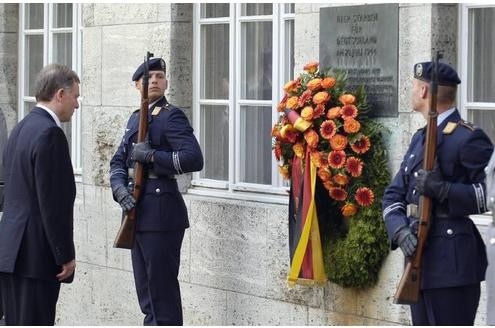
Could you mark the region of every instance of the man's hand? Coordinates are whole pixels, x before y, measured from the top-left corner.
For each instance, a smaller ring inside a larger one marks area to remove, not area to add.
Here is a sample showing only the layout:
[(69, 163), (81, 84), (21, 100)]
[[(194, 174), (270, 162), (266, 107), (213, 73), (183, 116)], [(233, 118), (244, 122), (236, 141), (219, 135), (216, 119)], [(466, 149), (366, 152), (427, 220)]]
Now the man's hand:
[(68, 278), (74, 273), (76, 265), (75, 259), (73, 259), (73, 260), (69, 262), (62, 265), (62, 272), (56, 275), (56, 276), (60, 282)]
[(137, 161), (144, 164), (152, 162), (153, 156), (156, 151), (155, 149), (151, 148), (151, 147), (148, 142), (141, 142), (134, 145), (131, 155), (131, 160)]
[(115, 198), (119, 203), (123, 210), (126, 212), (130, 211), (135, 205), (135, 200), (126, 187), (122, 185), (120, 185), (113, 189), (112, 191)]
[(412, 232), (408, 226), (404, 226), (397, 231), (396, 231), (393, 237), (393, 241), (398, 244), (402, 251), (406, 257), (411, 257), (414, 253), (416, 249), (417, 245), (417, 238)]
[(418, 170), (415, 174), (416, 180), (416, 189), (420, 194), (428, 197), (437, 199), (438, 201), (442, 202), (447, 199), (451, 184), (451, 183), (443, 180), (442, 174), (438, 165), (431, 171), (426, 171), (422, 169)]

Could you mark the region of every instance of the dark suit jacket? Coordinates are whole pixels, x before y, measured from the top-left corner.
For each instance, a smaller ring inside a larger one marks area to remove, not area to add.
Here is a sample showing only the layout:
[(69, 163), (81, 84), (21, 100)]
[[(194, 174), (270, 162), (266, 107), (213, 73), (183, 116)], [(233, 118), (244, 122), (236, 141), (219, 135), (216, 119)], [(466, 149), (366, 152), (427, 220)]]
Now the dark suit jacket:
[[(456, 110), (438, 126), (436, 157), (445, 181), (451, 182), (448, 198), (442, 203), (433, 200), (434, 207), (429, 232), (423, 257), (422, 276), (421, 284), (423, 289), (451, 287), (474, 284), (484, 280), (487, 263), (485, 246), (478, 230), (468, 215), (487, 212), (485, 196), (485, 175), (484, 171), (494, 147), (490, 140), (482, 130), (464, 122)], [(405, 155), (399, 171), (385, 191), (383, 198), (383, 215), (390, 240), (398, 229), (411, 223), (412, 218), (406, 215), (407, 204), (419, 204), (419, 194), (415, 189), (416, 183), (415, 172), (422, 168), (424, 148), (423, 143), (425, 129), (420, 129), (413, 137), (408, 150)], [(449, 123), (456, 126), (451, 132), (446, 128)], [(392, 250), (398, 246), (392, 243)]]
[[(76, 194), (74, 177), (67, 140), (62, 130), (45, 110), (35, 107), (12, 131), (3, 155), (3, 162), (5, 181), (5, 200), (3, 217), (0, 223), (0, 272), (13, 273), (26, 277), (52, 281), (58, 281), (55, 275), (61, 272), (61, 265), (75, 258), (73, 239), (73, 206)], [(66, 282), (73, 281), (71, 276)]]

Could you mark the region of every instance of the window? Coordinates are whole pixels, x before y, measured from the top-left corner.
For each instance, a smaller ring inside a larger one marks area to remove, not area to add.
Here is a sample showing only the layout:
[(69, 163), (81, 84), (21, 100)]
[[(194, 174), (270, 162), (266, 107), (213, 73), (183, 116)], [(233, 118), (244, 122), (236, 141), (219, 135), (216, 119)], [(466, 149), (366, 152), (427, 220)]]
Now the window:
[(462, 16), (461, 49), (460, 53), (461, 59), (461, 75), (463, 79), (461, 86), (461, 107), (464, 115), (468, 120), (481, 127), (489, 136), (494, 143), (495, 141), (495, 94), (493, 91), (495, 87), (495, 49), (493, 45), (495, 44), (495, 6), (491, 5), (462, 5)]
[[(70, 67), (80, 75), (81, 69), (81, 5), (69, 3), (27, 3), (20, 5), (20, 15), (19, 80), (19, 121), (27, 114), (36, 103), (34, 95), (34, 83), (36, 76), (45, 65), (52, 63), (64, 64)], [(81, 106), (75, 113), (71, 122), (62, 123), (62, 127), (67, 137), (72, 157), (73, 165), (76, 171), (80, 170), (81, 163), (80, 152), (80, 138)]]
[(282, 95), (281, 88), (285, 82), (293, 77), (294, 59), (294, 4), (248, 3), (237, 4), (214, 3), (195, 5), (194, 32), (195, 58), (194, 83), (194, 119), (195, 127), (205, 158), (204, 171), (194, 174), (193, 185), (223, 189), (230, 191), (249, 191), (275, 193), (286, 193), (286, 188), (281, 181), (271, 149), (271, 127), (278, 117), (276, 106)]

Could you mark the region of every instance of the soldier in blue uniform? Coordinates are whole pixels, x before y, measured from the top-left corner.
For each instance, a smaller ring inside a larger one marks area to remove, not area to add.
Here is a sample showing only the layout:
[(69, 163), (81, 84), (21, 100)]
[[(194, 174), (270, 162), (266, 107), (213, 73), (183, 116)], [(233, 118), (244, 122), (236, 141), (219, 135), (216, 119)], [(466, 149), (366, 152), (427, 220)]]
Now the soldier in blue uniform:
[[(127, 211), (136, 206), (137, 214), (136, 241), (131, 253), (136, 289), (141, 310), (145, 314), (144, 325), (183, 325), (181, 299), (178, 278), (180, 262), (180, 252), (185, 229), (189, 227), (187, 209), (178, 188), (175, 175), (201, 170), (203, 166), (202, 152), (187, 118), (182, 110), (168, 103), (164, 95), (167, 86), (165, 61), (161, 58), (152, 58), (149, 62), (149, 133), (147, 142), (134, 144), (137, 138), (139, 111), (135, 111), (131, 116), (121, 143), (110, 163), (110, 181), (114, 199), (120, 204), (123, 210)], [(132, 172), (135, 160), (145, 165), (145, 183), (141, 198), (136, 200), (131, 196)], [(144, 72), (144, 64), (140, 65), (132, 77), (138, 90), (142, 92), (142, 79)]]
[[(473, 325), (480, 297), (480, 282), (484, 280), (487, 263), (485, 246), (478, 230), (468, 215), (487, 212), (485, 196), (484, 169), (488, 162), (493, 149), (492, 142), (482, 130), (462, 120), (455, 104), (457, 85), (461, 82), (455, 70), (447, 64), (439, 63), (437, 108), (438, 114), (437, 124), (438, 128), (437, 141), (436, 166), (432, 171), (421, 170), (424, 150), (423, 146), (426, 128), (419, 129), (414, 135), (401, 164), (399, 171), (385, 191), (383, 199), (383, 215), (392, 249), (400, 247), (406, 257), (413, 255), (417, 245), (417, 208), (420, 194), (432, 198), (433, 206), (430, 229), (424, 252), (422, 271), (420, 299), (418, 303), (411, 306), (412, 324), (417, 325)], [(428, 114), (431, 76), (433, 66), (431, 62), (414, 64), (414, 75), (412, 93), (412, 107), (426, 119)]]

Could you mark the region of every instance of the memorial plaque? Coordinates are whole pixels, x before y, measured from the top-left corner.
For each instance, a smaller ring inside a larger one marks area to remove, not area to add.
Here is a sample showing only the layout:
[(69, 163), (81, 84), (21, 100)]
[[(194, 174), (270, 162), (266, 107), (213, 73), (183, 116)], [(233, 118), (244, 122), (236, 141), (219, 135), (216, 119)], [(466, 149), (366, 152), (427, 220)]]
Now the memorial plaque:
[(351, 92), (361, 85), (365, 86), (368, 103), (372, 106), (368, 116), (375, 117), (398, 117), (398, 39), (399, 35), (398, 16), (398, 4), (379, 4), (377, 5), (368, 5), (333, 7), (320, 8), (320, 68), (329, 67), (346, 71), (348, 75), (348, 88)]

